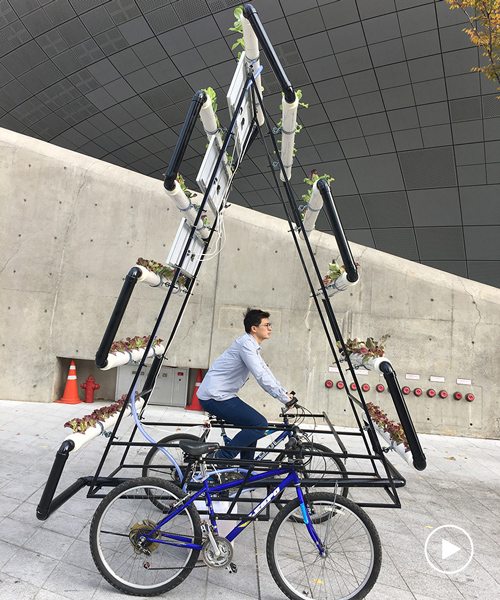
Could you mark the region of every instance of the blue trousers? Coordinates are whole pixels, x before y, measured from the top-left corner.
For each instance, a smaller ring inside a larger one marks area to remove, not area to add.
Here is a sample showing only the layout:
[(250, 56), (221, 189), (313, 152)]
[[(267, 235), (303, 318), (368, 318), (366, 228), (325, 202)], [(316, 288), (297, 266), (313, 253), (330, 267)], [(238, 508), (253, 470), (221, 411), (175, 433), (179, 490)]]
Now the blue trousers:
[[(236, 457), (240, 451), (238, 450), (231, 450), (231, 446), (251, 447), (255, 447), (257, 440), (265, 436), (266, 429), (268, 425), (267, 421), (263, 415), (237, 397), (235, 397), (224, 401), (208, 400), (199, 400), (200, 404), (204, 411), (216, 416), (233, 425), (240, 426), (262, 427), (264, 429), (244, 429), (235, 435), (231, 441), (227, 443), (225, 447), (219, 450), (217, 454), (218, 458), (232, 459)], [(253, 460), (254, 456), (254, 451), (241, 451), (241, 459)]]

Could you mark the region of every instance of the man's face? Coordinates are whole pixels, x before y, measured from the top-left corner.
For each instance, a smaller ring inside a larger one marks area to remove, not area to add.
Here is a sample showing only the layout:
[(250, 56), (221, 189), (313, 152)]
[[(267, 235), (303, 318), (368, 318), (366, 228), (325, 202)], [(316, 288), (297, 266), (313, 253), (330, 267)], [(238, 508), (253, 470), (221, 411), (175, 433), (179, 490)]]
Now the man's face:
[(272, 329), (271, 325), (268, 318), (264, 318), (258, 327), (251, 328), (254, 329), (256, 338), (259, 340), (259, 344), (263, 339), (269, 339)]

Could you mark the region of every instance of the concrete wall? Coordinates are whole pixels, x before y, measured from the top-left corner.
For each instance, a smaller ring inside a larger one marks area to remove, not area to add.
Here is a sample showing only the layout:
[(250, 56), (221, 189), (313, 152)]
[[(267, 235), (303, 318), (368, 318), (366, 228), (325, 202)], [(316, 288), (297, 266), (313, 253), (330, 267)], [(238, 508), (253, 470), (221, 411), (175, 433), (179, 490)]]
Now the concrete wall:
[[(5, 130), (0, 130), (0, 200), (2, 221), (1, 274), (2, 325), (0, 398), (50, 402), (62, 395), (70, 357), (84, 361), (92, 361), (126, 274), (140, 256), (164, 262), (180, 222), (180, 213), (170, 204), (159, 181)], [(352, 253), (361, 265), (361, 284), (334, 298), (333, 306), (345, 335), (364, 337), (391, 333), (387, 353), (397, 371), (400, 383), (425, 389), (421, 398), (407, 397), (418, 431), (499, 438), (500, 424), (497, 408), (500, 389), (495, 341), (500, 335), (500, 290), (354, 244)], [(225, 216), (227, 238), (223, 251), (203, 266), (196, 288), (168, 358), (167, 365), (205, 369), (242, 331), (242, 314), (247, 306), (269, 309), (274, 327), (271, 339), (263, 346), (263, 356), (284, 386), (295, 390), (304, 403), (313, 410), (326, 410), (337, 425), (352, 425), (352, 416), (344, 392), (324, 387), (327, 379), (337, 380), (339, 375), (329, 370), (333, 362), (286, 223), (281, 220), (233, 205)], [(119, 337), (149, 334), (166, 292), (138, 284), (119, 332)], [(333, 236), (314, 232), (312, 240), (319, 264), (323, 267), (338, 254)], [(270, 416), (276, 416), (277, 404), (252, 381), (240, 393)], [(365, 398), (378, 403), (394, 417), (389, 393), (377, 394), (373, 389), (381, 378), (372, 373), (358, 377), (372, 386)], [(160, 337), (166, 337), (181, 299), (175, 299), (161, 326)], [(427, 398), (424, 393), (429, 387), (450, 392), (448, 399)], [(474, 402), (455, 401), (451, 397), (455, 390), (476, 395)], [(97, 382), (102, 375), (107, 390), (111, 385), (110, 374), (94, 373)], [(430, 384), (429, 376), (445, 377), (445, 384)], [(471, 379), (472, 385), (456, 385), (456, 379)], [(420, 375), (419, 381), (406, 380), (406, 374)]]

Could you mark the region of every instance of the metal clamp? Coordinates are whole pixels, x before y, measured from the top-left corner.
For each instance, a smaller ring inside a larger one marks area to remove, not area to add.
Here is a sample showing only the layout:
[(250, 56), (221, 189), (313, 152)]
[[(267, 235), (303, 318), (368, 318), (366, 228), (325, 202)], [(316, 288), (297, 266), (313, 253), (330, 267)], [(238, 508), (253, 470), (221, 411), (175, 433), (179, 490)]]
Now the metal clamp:
[(101, 431), (99, 435), (102, 435), (107, 438), (111, 437), (112, 433), (111, 431), (106, 431), (103, 425), (100, 421), (97, 421), (97, 425), (99, 425), (101, 429)]

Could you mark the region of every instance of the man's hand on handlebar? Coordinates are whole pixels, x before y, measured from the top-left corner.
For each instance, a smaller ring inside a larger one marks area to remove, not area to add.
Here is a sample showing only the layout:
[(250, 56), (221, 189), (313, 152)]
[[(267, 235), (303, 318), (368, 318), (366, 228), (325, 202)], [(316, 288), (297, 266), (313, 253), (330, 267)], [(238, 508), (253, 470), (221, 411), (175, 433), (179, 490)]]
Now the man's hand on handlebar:
[(291, 392), (286, 395), (291, 399), (282, 407), (282, 413), (285, 413), (292, 408), (298, 404), (298, 400), (295, 396), (295, 392)]

